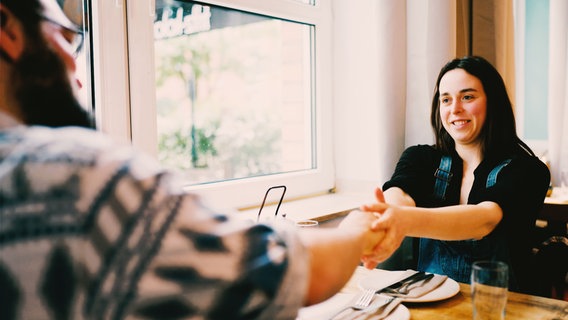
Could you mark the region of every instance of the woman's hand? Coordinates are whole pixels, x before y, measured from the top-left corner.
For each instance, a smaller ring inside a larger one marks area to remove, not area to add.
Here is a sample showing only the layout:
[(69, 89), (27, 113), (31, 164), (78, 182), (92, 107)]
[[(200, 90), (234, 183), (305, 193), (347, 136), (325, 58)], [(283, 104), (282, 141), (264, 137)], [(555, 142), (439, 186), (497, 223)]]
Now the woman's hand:
[(363, 211), (369, 212), (382, 213), (387, 209), (389, 208), (389, 205), (386, 203), (383, 191), (379, 188), (375, 188), (375, 197), (377, 201), (376, 203), (362, 205), (360, 209)]

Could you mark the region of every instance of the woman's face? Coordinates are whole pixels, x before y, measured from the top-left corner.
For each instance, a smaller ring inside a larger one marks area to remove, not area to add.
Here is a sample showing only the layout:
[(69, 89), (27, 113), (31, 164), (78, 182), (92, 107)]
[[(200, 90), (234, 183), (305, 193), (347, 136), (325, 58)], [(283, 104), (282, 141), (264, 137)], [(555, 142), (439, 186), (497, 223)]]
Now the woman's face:
[(439, 93), (440, 115), (443, 126), (455, 142), (456, 146), (479, 146), (481, 142), (479, 138), (482, 129), (486, 118), (486, 96), (482, 84), (479, 79), (471, 75), (464, 70), (458, 68), (447, 72), (441, 79), (439, 85)]

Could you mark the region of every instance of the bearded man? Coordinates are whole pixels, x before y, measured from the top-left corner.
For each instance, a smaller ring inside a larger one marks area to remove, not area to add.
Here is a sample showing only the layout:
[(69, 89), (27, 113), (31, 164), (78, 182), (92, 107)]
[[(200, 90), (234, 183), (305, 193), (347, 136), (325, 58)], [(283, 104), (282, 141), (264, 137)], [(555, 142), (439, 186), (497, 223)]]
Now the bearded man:
[(370, 253), (384, 234), (372, 230), (375, 214), (356, 211), (348, 215), (337, 229), (298, 230), (290, 226), (274, 226), (246, 223), (205, 208), (196, 196), (182, 191), (173, 174), (162, 168), (153, 160), (128, 147), (120, 146), (93, 129), (94, 123), (76, 97), (80, 86), (75, 77), (75, 54), (81, 49), (82, 33), (65, 15), (55, 0), (0, 0), (0, 319), (182, 319), (294, 319), (300, 307), (322, 301), (337, 292), (347, 282), (361, 258)]

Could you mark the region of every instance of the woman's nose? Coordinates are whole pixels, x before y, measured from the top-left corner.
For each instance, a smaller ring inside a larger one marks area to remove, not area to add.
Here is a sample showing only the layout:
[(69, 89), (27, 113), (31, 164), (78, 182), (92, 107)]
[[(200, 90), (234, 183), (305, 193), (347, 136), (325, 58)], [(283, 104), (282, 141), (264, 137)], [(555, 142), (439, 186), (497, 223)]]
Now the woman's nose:
[(460, 113), (463, 109), (460, 101), (454, 101), (452, 105), (451, 106), (451, 113)]

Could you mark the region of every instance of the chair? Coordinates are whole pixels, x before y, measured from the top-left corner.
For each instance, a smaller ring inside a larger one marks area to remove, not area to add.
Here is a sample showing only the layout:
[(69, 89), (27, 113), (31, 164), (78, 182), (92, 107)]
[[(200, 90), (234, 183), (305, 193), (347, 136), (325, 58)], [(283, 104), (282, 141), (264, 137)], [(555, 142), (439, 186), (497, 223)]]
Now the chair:
[(535, 271), (540, 277), (538, 283), (535, 283), (535, 294), (538, 295), (557, 299), (566, 300), (566, 294), (568, 270), (568, 238), (565, 236), (552, 236), (533, 248), (533, 254), (535, 266)]

